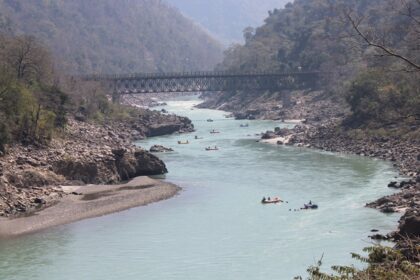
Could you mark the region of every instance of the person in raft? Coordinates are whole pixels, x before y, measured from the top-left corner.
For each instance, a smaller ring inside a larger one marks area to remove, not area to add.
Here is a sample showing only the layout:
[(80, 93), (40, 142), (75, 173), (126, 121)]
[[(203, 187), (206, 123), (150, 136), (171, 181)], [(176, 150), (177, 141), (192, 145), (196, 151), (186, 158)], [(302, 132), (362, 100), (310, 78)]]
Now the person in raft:
[(261, 201), (263, 203), (267, 202), (266, 201), (266, 198), (264, 196)]

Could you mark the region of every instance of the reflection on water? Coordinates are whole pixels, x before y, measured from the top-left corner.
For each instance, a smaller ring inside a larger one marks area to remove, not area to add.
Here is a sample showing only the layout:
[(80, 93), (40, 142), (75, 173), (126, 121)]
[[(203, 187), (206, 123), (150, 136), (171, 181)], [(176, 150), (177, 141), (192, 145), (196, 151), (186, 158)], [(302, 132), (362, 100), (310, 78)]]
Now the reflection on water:
[[(396, 174), (386, 162), (345, 155), (337, 155), (301, 148), (273, 146), (256, 142), (255, 134), (281, 124), (271, 121), (247, 121), (250, 127), (239, 127), (242, 122), (224, 118), (224, 112), (189, 108), (198, 100), (189, 98), (168, 103), (167, 110), (191, 117), (198, 131), (192, 134), (167, 136), (151, 139), (137, 143), (147, 148), (157, 143), (172, 148), (176, 151), (159, 155), (167, 164), (170, 172), (165, 178), (183, 187), (181, 194), (173, 199), (148, 206), (52, 229), (39, 234), (0, 243), (0, 279), (172, 279), (267, 279), (276, 275), (276, 279), (290, 279), (302, 273), (324, 253), (325, 264), (348, 264), (351, 260), (349, 253), (358, 251), (371, 244), (367, 237), (372, 228), (385, 232), (395, 229), (398, 215), (385, 215), (375, 210), (364, 208), (365, 203), (390, 192), (385, 185)], [(289, 203), (275, 205), (263, 205), (259, 202), (263, 196), (279, 196)], [(318, 203), (320, 207), (317, 211), (294, 211), (310, 200)], [(205, 151), (205, 146), (219, 146), (219, 151)], [(189, 145), (178, 145), (177, 141), (189, 140)], [(219, 130), (221, 134), (209, 134), (213, 128)], [(193, 139), (196, 134), (204, 139)], [(210, 117), (215, 122), (206, 122)]]

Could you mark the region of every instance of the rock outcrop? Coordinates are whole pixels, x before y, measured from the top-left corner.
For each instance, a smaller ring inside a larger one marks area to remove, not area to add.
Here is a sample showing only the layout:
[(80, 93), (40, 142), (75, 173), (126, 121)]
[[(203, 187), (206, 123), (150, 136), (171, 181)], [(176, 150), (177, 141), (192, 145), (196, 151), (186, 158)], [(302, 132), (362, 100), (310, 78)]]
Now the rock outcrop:
[(189, 119), (172, 115), (165, 116), (159, 113), (146, 110), (138, 119), (131, 119), (125, 122), (116, 122), (100, 125), (70, 119), (65, 131), (60, 136), (53, 139), (48, 147), (41, 147), (16, 145), (10, 148), (8, 153), (0, 159), (0, 216), (13, 216), (24, 215), (52, 204), (64, 195), (59, 186), (65, 184), (105, 184), (114, 183), (145, 175), (158, 175), (168, 173), (165, 164), (154, 155), (132, 144), (134, 140), (151, 136), (192, 131), (193, 127)]
[(119, 180), (127, 180), (134, 177), (148, 175), (159, 175), (167, 173), (166, 165), (158, 158), (152, 154), (144, 150), (138, 149), (131, 151), (123, 149), (120, 149), (112, 151), (115, 157), (115, 163), (117, 172), (118, 170)]

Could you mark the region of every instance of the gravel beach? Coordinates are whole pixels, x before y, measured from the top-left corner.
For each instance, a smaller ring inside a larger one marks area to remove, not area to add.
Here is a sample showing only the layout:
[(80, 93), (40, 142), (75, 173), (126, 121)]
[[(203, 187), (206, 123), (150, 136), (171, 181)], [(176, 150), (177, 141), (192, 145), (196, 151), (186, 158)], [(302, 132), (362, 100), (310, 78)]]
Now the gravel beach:
[(14, 219), (0, 218), (0, 238), (9, 238), (35, 232), (56, 226), (70, 223), (89, 218), (101, 216), (117, 212), (163, 200), (173, 197), (182, 189), (175, 185), (146, 177), (137, 177), (125, 184), (111, 185), (64, 186), (62, 190), (69, 195), (64, 196), (57, 204), (29, 216)]

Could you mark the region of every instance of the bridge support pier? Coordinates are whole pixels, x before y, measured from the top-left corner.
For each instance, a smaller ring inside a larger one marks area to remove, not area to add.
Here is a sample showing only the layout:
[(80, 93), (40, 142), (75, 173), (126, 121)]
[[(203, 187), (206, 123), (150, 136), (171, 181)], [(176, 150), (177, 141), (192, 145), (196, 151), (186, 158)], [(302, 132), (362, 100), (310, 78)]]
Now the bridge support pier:
[(288, 108), (292, 107), (293, 104), (292, 103), (290, 91), (282, 91), (281, 94), (281, 98), (283, 106), (283, 108)]
[(112, 91), (112, 102), (115, 104), (120, 104), (120, 98), (121, 94), (118, 91), (117, 87), (117, 83), (118, 82), (114, 81), (112, 87), (113, 88)]
[(120, 104), (120, 96), (122, 95), (118, 94), (120, 93), (114, 92), (112, 94), (112, 102), (115, 104)]

